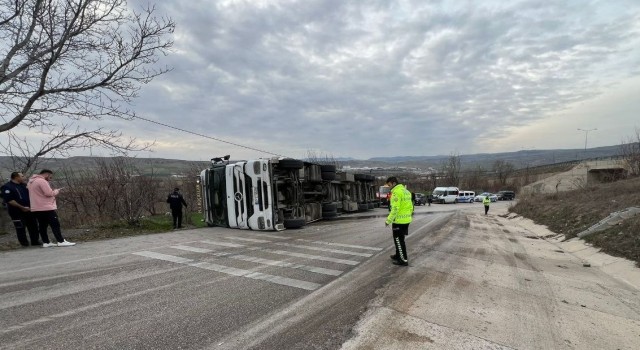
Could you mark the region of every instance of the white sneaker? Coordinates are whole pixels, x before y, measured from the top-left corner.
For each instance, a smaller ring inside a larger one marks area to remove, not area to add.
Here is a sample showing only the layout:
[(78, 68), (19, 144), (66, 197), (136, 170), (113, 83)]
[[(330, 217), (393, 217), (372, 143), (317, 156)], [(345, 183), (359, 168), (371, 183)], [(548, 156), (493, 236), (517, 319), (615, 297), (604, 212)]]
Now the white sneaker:
[(43, 243), (43, 248), (54, 247), (58, 246), (57, 245), (56, 243)]
[(75, 243), (69, 242), (65, 240), (62, 242), (57, 244), (58, 247), (60, 247), (73, 246), (77, 244)]

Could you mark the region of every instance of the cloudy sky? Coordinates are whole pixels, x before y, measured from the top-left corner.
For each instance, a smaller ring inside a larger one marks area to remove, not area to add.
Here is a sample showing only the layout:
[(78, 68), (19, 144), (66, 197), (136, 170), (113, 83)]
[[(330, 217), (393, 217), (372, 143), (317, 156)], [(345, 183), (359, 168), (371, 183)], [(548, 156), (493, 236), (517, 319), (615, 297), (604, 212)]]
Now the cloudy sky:
[[(259, 0), (195, 1), (165, 0), (156, 2), (158, 12), (176, 21), (173, 53), (159, 62), (174, 68), (145, 87), (133, 107), (140, 116), (216, 138), (285, 156), (304, 157), (310, 149), (319, 154), (362, 159), (379, 156), (491, 153), (527, 149), (584, 148), (585, 133), (576, 129), (597, 129), (588, 133), (588, 147), (618, 145), (640, 125), (640, 2), (636, 0), (514, 1), (444, 1), (320, 0), (280, 1)], [(202, 160), (218, 155), (230, 154), (235, 158), (264, 157), (268, 154), (192, 135), (140, 120), (121, 124), (126, 135), (157, 142), (153, 152), (141, 156)]]

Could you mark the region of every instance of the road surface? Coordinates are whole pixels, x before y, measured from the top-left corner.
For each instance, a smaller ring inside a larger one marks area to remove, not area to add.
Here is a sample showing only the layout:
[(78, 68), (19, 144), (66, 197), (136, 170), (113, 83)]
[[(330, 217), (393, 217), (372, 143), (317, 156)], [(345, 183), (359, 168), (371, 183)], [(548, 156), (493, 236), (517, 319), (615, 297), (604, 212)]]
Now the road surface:
[(640, 295), (636, 289), (593, 268), (584, 268), (580, 260), (519, 227), (494, 214), (509, 203), (496, 203), (486, 217), (479, 203), (417, 207), (408, 239), (410, 267), (390, 265), (389, 255), (393, 253), (389, 229), (384, 227), (384, 208), (346, 220), (311, 224), (300, 230), (261, 232), (209, 228), (85, 243), (69, 248), (26, 249), (0, 253), (0, 349), (311, 349), (504, 348), (533, 349), (567, 348), (584, 349), (638, 349), (640, 342)]

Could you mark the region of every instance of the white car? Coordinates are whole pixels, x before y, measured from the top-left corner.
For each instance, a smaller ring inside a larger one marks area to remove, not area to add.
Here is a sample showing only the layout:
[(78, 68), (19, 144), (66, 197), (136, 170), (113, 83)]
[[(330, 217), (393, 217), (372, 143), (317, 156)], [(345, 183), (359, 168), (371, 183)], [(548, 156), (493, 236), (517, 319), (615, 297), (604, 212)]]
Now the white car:
[(477, 202), (481, 202), (485, 199), (484, 198), (488, 196), (491, 202), (497, 202), (498, 198), (498, 196), (497, 195), (486, 192), (484, 192), (474, 197), (474, 201)]

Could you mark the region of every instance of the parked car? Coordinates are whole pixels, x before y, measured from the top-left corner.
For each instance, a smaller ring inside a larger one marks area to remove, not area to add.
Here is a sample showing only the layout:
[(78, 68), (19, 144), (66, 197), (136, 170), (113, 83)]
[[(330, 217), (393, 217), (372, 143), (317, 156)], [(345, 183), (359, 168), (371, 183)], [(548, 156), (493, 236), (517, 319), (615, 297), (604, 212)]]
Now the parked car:
[(425, 205), (427, 202), (427, 196), (421, 193), (415, 193), (414, 205), (418, 206), (421, 205)]
[(460, 190), (458, 195), (457, 202), (460, 203), (473, 203), (474, 201), (475, 196), (475, 192), (471, 191), (468, 191)]
[(497, 195), (499, 200), (511, 200), (515, 199), (515, 193), (514, 191), (510, 191), (502, 190), (504, 191), (499, 191)]
[(481, 202), (485, 199), (484, 198), (488, 196), (489, 197), (491, 202), (497, 202), (498, 198), (498, 196), (497, 195), (486, 192), (484, 192), (474, 197), (474, 201), (477, 202)]

